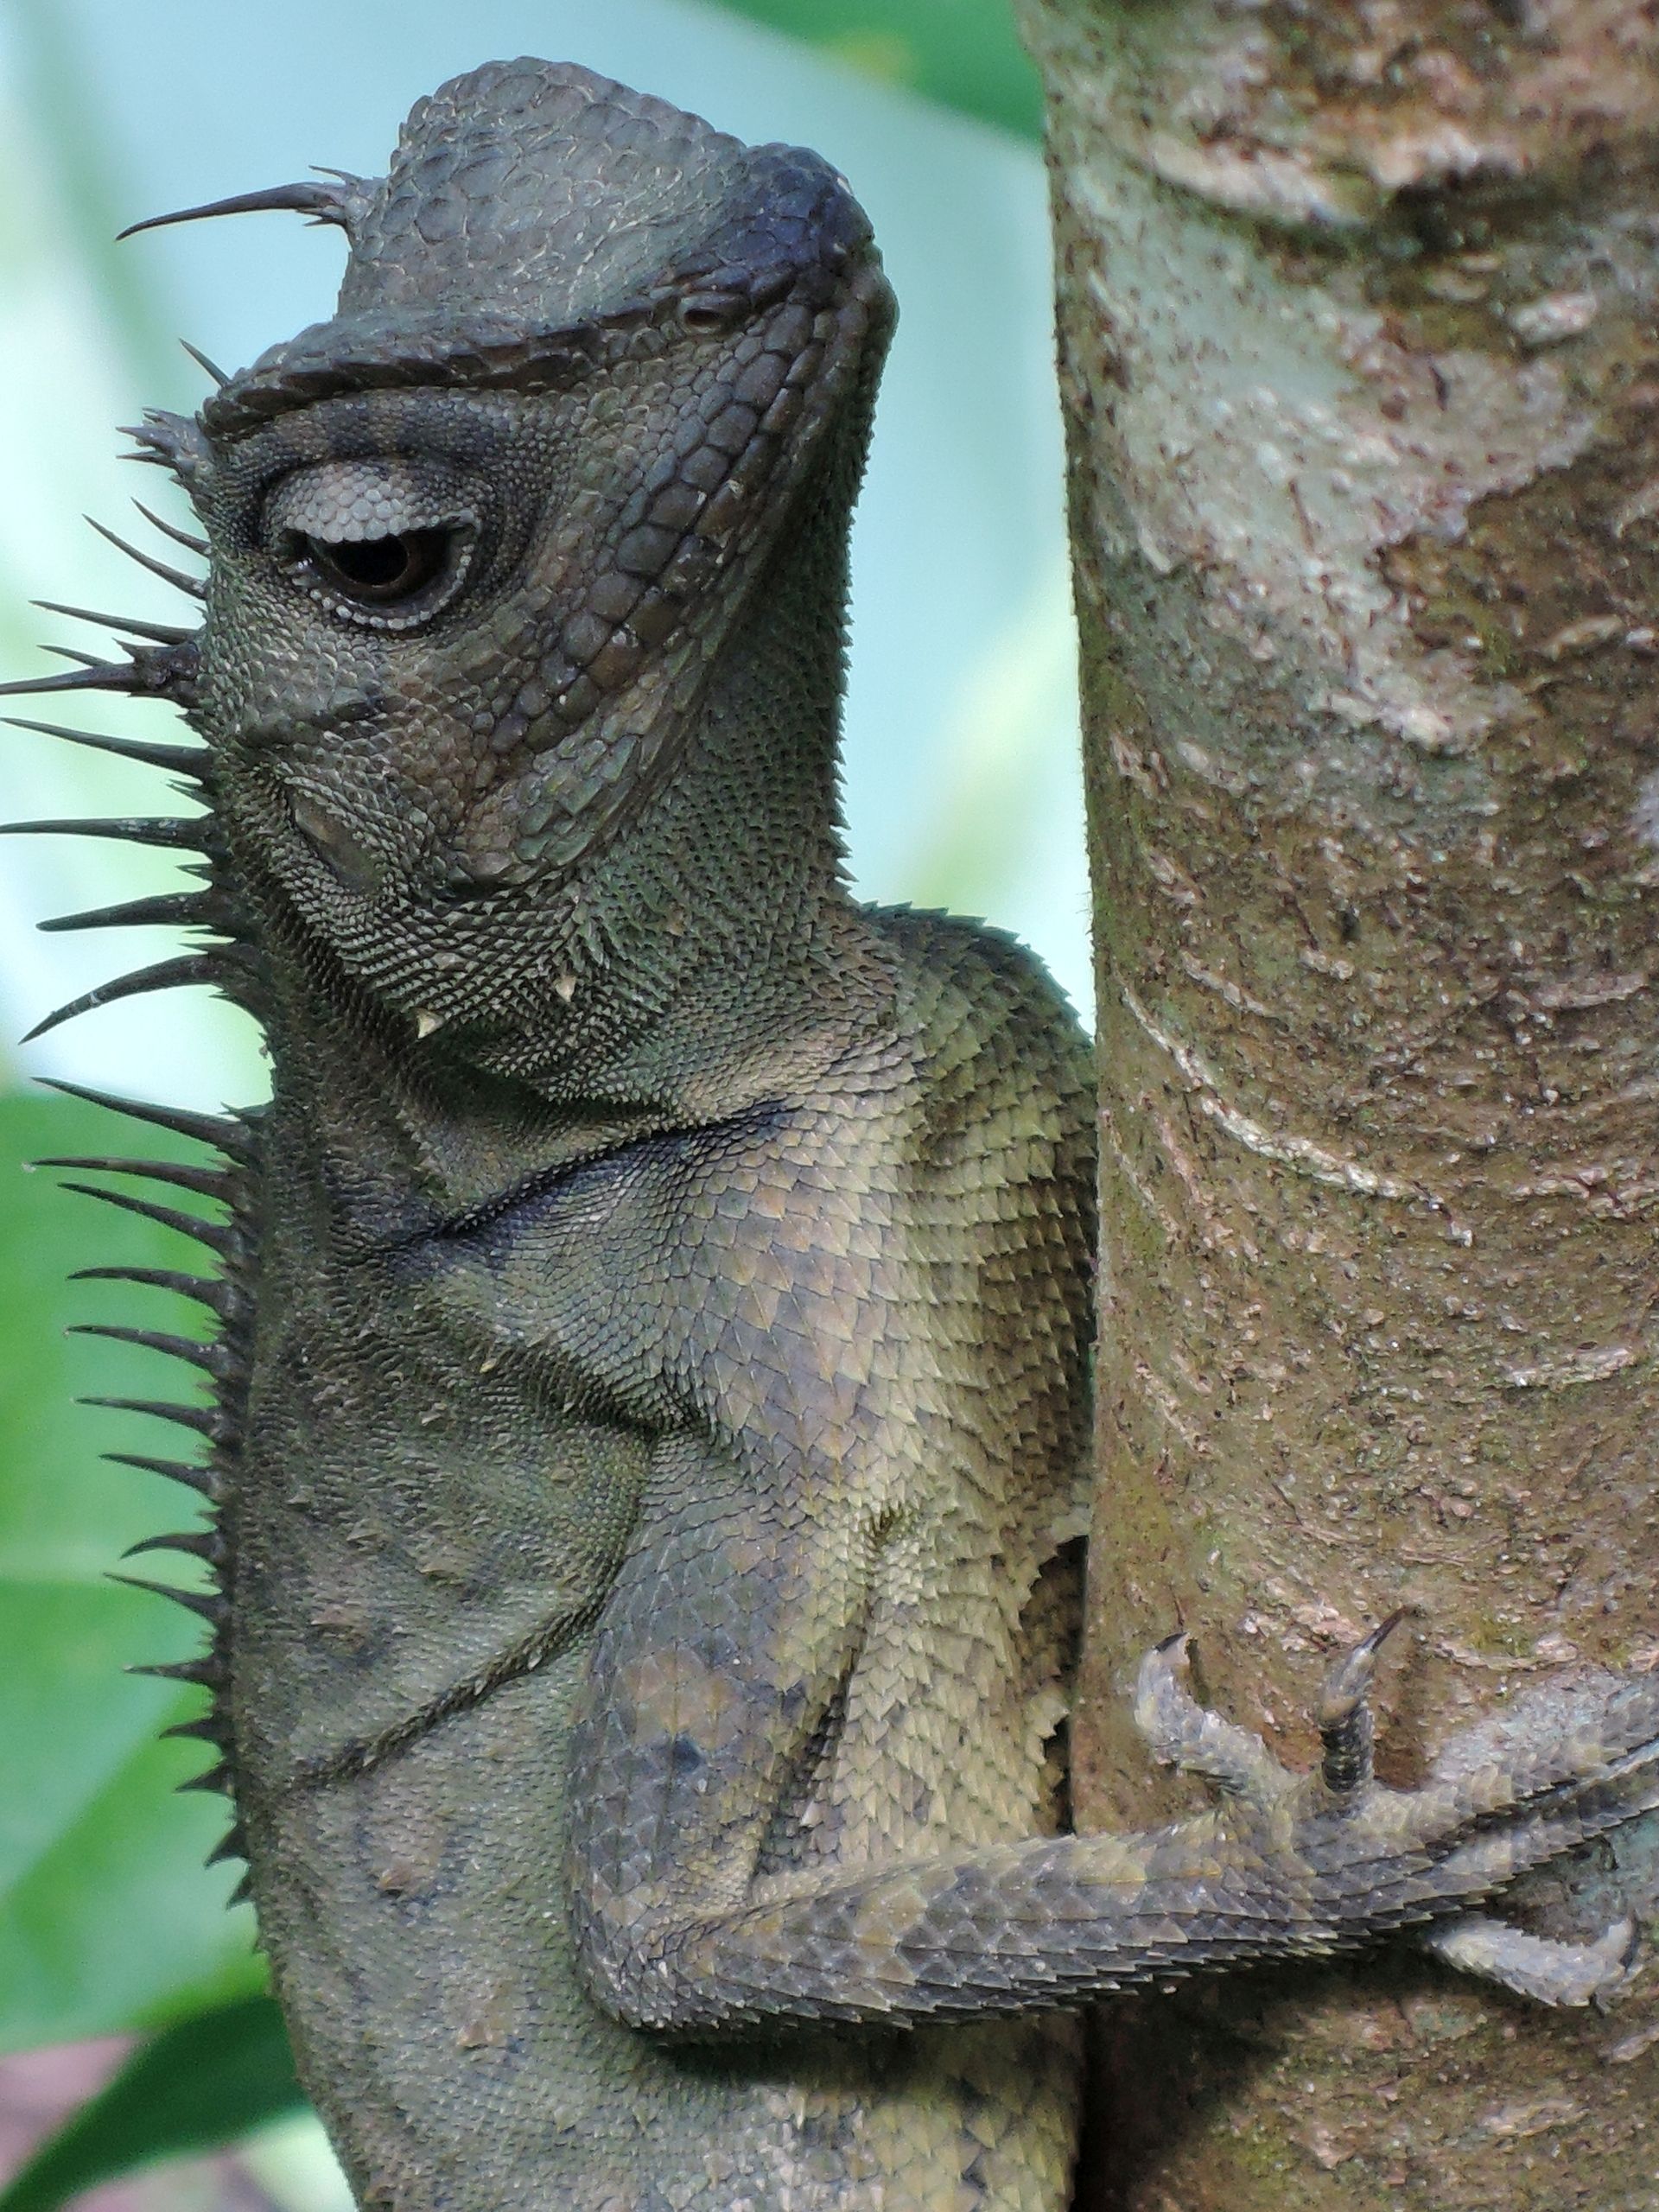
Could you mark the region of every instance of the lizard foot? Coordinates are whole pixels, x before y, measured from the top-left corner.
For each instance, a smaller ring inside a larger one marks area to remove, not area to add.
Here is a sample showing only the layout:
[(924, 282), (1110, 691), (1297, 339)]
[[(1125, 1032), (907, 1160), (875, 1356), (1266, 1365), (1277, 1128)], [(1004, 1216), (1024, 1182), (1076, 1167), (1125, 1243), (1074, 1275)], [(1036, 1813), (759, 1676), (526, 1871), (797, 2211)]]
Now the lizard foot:
[(1278, 1797), (1294, 1779), (1280, 1765), (1259, 1735), (1205, 1707), (1188, 1688), (1191, 1638), (1184, 1630), (1166, 1639), (1146, 1656), (1139, 1669), (1132, 1708), (1134, 1722), (1157, 1762), (1205, 1779), (1224, 1793), (1264, 1807)]
[[(1207, 1780), (1222, 1793), (1265, 1812), (1289, 1808), (1289, 1801), (1312, 1781), (1281, 1766), (1260, 1736), (1207, 1709), (1193, 1696), (1187, 1681), (1190, 1638), (1184, 1632), (1167, 1638), (1147, 1655), (1139, 1671), (1133, 1708), (1136, 1726), (1157, 1761)], [(1414, 1934), (1416, 1942), (1447, 1964), (1546, 2005), (1573, 2007), (1613, 2004), (1636, 1976), (1638, 1941), (1635, 1921), (1623, 1918), (1591, 1943), (1538, 1937), (1485, 1913), (1459, 1913)], [(1323, 1747), (1318, 1783), (1329, 1806), (1357, 1805), (1374, 1786), (1374, 1717), (1369, 1697), (1379, 1651), (1406, 1615), (1398, 1611), (1332, 1663), (1325, 1675), (1315, 1713)], [(1603, 1688), (1536, 1693), (1465, 1732), (1437, 1762), (1436, 1775), (1452, 1779), (1489, 1761), (1501, 1764), (1523, 1737), (1535, 1712), (1554, 1726), (1577, 1720), (1576, 1704), (1598, 1713), (1607, 1694)]]

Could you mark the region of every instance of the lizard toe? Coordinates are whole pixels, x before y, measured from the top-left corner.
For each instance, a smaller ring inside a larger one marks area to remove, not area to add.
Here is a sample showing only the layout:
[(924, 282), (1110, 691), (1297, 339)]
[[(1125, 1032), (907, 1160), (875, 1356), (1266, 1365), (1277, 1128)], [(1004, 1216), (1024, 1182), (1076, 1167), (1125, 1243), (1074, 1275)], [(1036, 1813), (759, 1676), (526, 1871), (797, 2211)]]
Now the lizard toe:
[(1205, 1780), (1224, 1794), (1265, 1808), (1282, 1797), (1297, 1779), (1278, 1763), (1258, 1735), (1204, 1707), (1189, 1688), (1190, 1637), (1182, 1631), (1160, 1643), (1143, 1659), (1138, 1674), (1132, 1712), (1136, 1726), (1156, 1761)]
[(1369, 1699), (1377, 1657), (1385, 1643), (1405, 1618), (1407, 1609), (1398, 1609), (1332, 1663), (1325, 1678), (1315, 1716), (1322, 1743), (1321, 1774), (1325, 1787), (1335, 1797), (1346, 1798), (1368, 1786), (1373, 1779), (1374, 1718)]
[(1436, 1925), (1421, 1936), (1423, 1948), (1460, 1970), (1496, 1983), (1538, 2002), (1561, 2007), (1609, 2006), (1618, 2000), (1638, 1971), (1637, 1923), (1628, 1917), (1613, 1923), (1593, 1942), (1583, 1943), (1539, 1937), (1484, 1913), (1469, 1913)]

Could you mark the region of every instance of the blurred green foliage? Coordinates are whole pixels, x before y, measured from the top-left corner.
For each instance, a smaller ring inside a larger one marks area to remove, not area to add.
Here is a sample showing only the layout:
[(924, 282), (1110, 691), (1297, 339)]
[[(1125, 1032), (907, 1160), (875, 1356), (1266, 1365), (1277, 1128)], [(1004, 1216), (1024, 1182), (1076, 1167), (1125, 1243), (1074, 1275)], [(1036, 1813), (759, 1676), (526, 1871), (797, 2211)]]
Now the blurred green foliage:
[(734, 11), (809, 42), (870, 75), (1027, 137), (1040, 136), (1042, 108), (1039, 78), (1017, 39), (1007, 0), (726, 0)]
[(0, 2212), (50, 2212), (96, 2184), (162, 2158), (183, 2155), (262, 2126), (303, 2105), (279, 2013), (270, 1999), (252, 1998), (194, 2014), (143, 2044), (102, 2090), (90, 2100), (0, 2193)]

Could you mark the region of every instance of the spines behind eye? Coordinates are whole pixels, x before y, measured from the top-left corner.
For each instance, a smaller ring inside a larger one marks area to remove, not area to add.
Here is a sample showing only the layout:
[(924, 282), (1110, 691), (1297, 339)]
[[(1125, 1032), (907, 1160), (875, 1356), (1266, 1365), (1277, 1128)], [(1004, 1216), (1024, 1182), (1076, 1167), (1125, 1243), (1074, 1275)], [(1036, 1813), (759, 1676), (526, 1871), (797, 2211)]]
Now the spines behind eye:
[[(198, 601), (205, 599), (206, 592), (202, 581), (133, 545), (93, 517), (88, 516), (86, 519), (97, 534), (149, 572)], [(170, 536), (183, 537), (183, 533), (168, 532)]]

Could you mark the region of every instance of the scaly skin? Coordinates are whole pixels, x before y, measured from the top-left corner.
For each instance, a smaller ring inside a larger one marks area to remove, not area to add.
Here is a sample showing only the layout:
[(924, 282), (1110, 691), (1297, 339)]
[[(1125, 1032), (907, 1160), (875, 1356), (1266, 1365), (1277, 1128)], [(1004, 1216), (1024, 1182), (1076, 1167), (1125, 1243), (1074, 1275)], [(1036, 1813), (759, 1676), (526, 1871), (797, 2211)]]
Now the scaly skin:
[[(409, 2212), (1058, 2212), (1069, 2185), (1078, 2080), (1069, 2000), (1226, 1961), (1328, 1950), (1449, 1912), (1656, 1801), (1659, 1686), (1596, 1678), (1457, 1738), (1422, 1790), (1395, 1794), (1371, 1781), (1363, 1649), (1327, 1690), (1324, 1768), (1298, 1779), (1185, 1696), (1174, 1647), (1148, 1661), (1141, 1713), (1155, 1749), (1229, 1787), (1217, 1811), (1138, 1838), (1063, 1835), (1063, 1694), (1078, 1614), (1072, 1533), (1085, 1443), (1092, 1153), (1086, 1047), (1035, 965), (989, 931), (853, 904), (842, 884), (833, 790), (847, 528), (891, 306), (862, 214), (816, 156), (753, 149), (577, 69), (521, 61), (464, 77), (415, 110), (388, 178), (265, 195), (342, 224), (353, 247), (339, 315), (229, 381), (194, 423), (155, 416), (140, 437), (189, 487), (212, 547), (205, 626), (63, 684), (116, 683), (180, 699), (201, 735), (210, 882), (187, 912), (223, 941), (199, 969), (257, 1008), (273, 1055), (271, 1105), (207, 1134), (226, 1150), (224, 1321), (213, 1454), (219, 1586), (208, 1682), (256, 1905), (302, 2068), (364, 2203)], [(1532, 1986), (1580, 1996), (1617, 1977), (1608, 1957), (1529, 1949)], [(1503, 1972), (1504, 1939), (1464, 1918), (1448, 1949)]]

